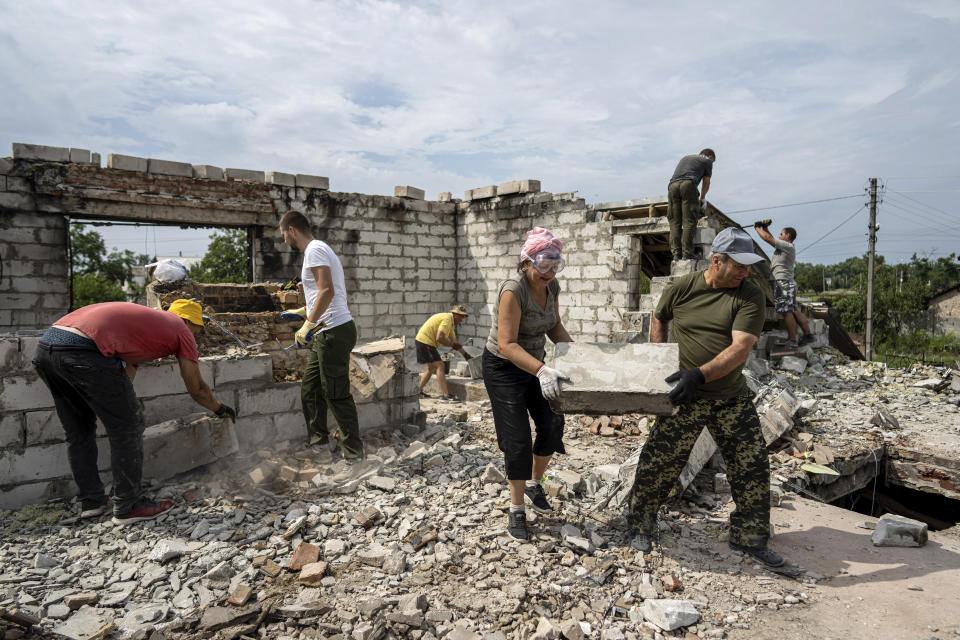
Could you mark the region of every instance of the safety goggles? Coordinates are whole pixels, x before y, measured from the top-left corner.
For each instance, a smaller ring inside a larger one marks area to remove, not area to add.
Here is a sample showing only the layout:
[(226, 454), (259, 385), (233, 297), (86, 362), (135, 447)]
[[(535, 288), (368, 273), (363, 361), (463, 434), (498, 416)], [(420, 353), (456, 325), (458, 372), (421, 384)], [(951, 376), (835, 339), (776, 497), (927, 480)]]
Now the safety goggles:
[(551, 272), (556, 274), (561, 272), (565, 266), (565, 262), (563, 258), (559, 253), (551, 252), (543, 252), (531, 257), (530, 259), (534, 267), (539, 273), (544, 274)]

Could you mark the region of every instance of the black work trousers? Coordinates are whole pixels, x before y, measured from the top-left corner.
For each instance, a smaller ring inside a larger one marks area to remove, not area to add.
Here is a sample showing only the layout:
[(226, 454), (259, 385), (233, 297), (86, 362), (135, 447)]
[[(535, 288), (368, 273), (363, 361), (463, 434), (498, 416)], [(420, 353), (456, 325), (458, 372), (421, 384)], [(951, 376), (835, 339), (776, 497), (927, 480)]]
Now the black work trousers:
[(97, 466), (98, 454), (96, 440), (97, 416), (104, 425), (110, 443), (113, 486), (114, 512), (121, 514), (130, 511), (140, 497), (143, 460), (143, 443), (144, 419), (131, 382), (125, 371), (123, 361), (116, 357), (105, 357), (94, 346), (68, 345), (49, 345), (40, 342), (33, 364), (52, 393), (57, 413), (65, 432), (68, 449), (68, 460), (82, 500), (103, 500), (104, 489)]
[[(544, 456), (565, 452), (563, 441), (564, 416), (555, 414), (542, 394), (538, 378), (524, 371), (506, 359), (496, 356), (484, 348), (483, 357), (483, 379), (491, 403), (499, 449), (504, 453), (506, 477), (511, 480), (530, 480), (532, 475), (533, 455)], [(530, 426), (531, 417), (535, 425), (536, 439), (532, 437)]]

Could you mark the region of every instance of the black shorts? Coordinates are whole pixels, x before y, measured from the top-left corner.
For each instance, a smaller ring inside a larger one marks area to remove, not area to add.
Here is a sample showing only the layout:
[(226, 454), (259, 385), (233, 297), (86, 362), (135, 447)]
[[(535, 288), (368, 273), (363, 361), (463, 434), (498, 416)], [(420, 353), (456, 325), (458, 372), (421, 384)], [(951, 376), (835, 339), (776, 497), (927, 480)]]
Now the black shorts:
[(431, 362), (435, 362), (442, 361), (441, 355), (436, 347), (428, 345), (419, 341), (415, 341), (417, 362), (421, 364), (427, 364)]

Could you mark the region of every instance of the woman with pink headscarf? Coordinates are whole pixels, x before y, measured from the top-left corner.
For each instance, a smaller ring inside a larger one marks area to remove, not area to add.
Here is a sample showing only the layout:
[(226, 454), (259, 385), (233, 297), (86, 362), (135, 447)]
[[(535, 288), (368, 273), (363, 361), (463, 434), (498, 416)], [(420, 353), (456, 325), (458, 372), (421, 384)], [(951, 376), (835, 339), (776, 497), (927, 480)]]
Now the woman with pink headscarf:
[[(518, 275), (500, 284), (493, 322), (483, 355), (483, 379), (491, 402), (499, 448), (504, 453), (506, 473), (510, 489), (511, 503), (507, 531), (517, 539), (528, 539), (524, 501), (525, 495), (535, 510), (542, 513), (552, 513), (540, 483), (553, 454), (565, 452), (562, 440), (564, 419), (550, 408), (548, 401), (560, 395), (560, 381), (566, 379), (560, 372), (544, 365), (546, 337), (555, 343), (572, 341), (560, 318), (558, 297), (561, 288), (555, 276), (563, 269), (562, 242), (546, 229), (536, 227), (526, 234), (526, 241), (521, 249)], [(531, 417), (535, 425), (535, 440), (528, 423)]]

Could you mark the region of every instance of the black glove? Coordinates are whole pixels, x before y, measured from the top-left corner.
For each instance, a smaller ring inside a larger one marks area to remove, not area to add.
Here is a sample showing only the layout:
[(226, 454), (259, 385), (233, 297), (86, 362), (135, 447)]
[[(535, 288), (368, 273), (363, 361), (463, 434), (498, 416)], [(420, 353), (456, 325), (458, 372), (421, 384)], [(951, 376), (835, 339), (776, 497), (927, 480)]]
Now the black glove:
[(669, 394), (669, 400), (675, 407), (692, 401), (695, 393), (699, 386), (705, 382), (705, 379), (698, 367), (693, 369), (681, 370), (674, 373), (664, 380), (668, 383), (677, 382), (678, 384), (673, 388)]
[(225, 404), (220, 403), (220, 407), (214, 412), (217, 417), (222, 418), (229, 417), (234, 424), (235, 424), (237, 415), (236, 411), (231, 407)]

